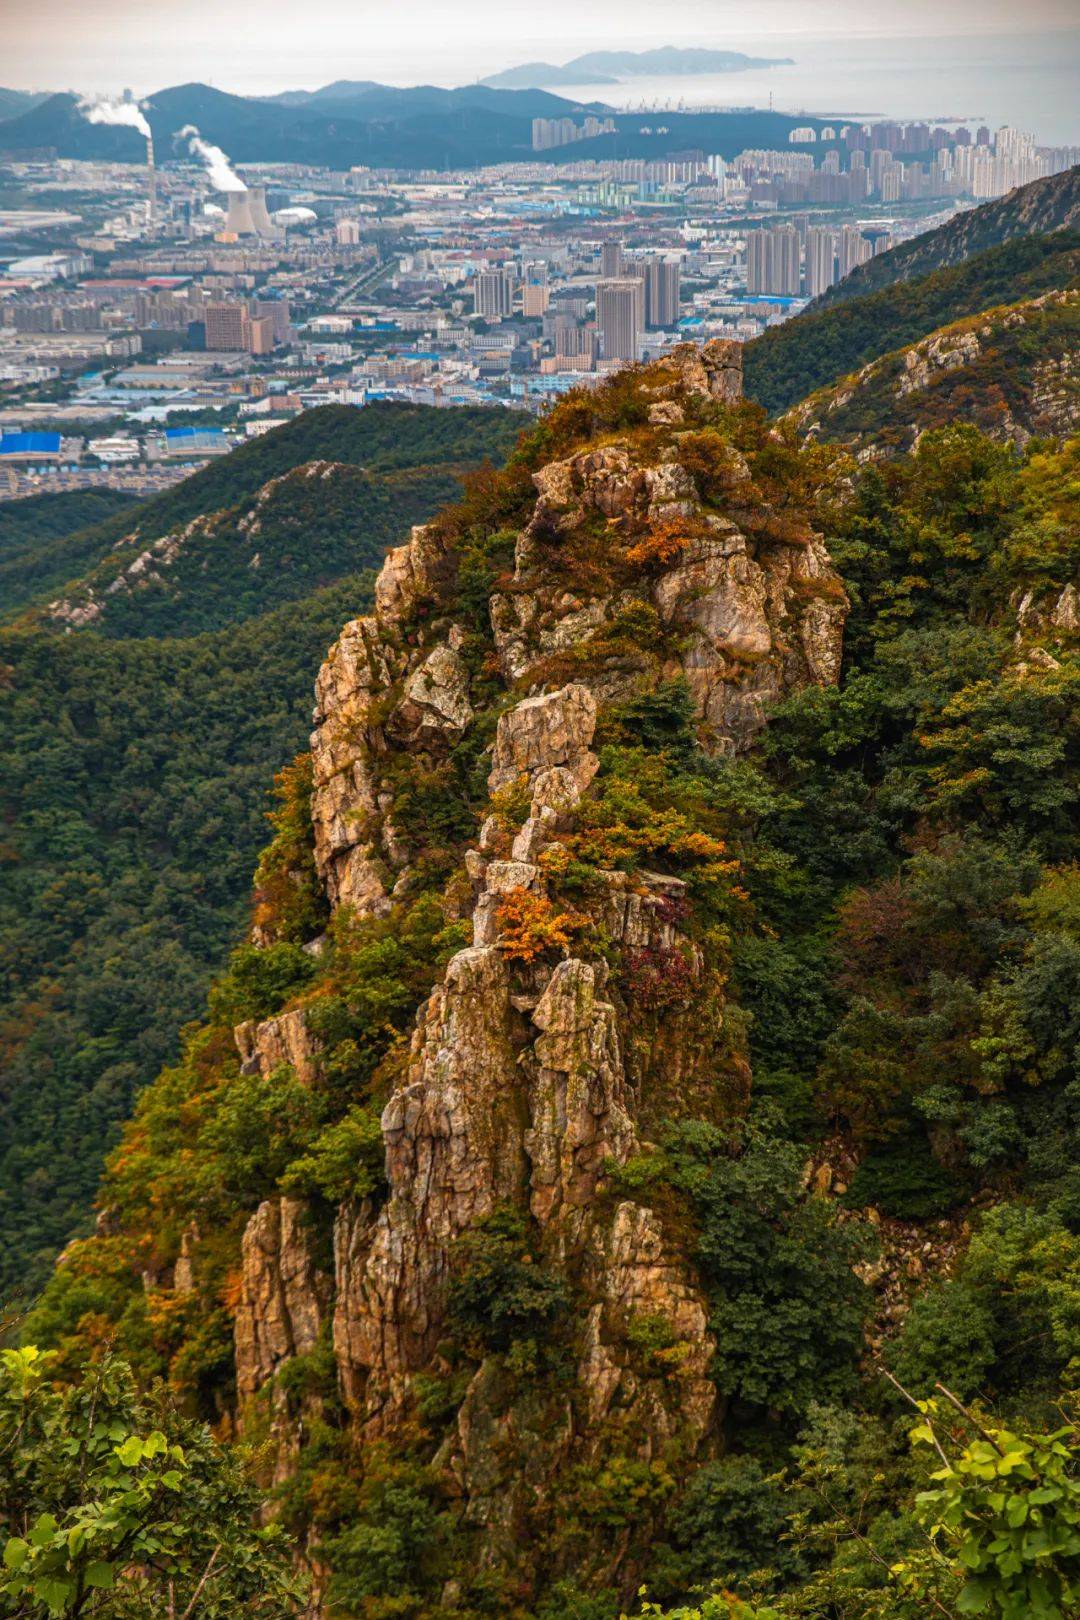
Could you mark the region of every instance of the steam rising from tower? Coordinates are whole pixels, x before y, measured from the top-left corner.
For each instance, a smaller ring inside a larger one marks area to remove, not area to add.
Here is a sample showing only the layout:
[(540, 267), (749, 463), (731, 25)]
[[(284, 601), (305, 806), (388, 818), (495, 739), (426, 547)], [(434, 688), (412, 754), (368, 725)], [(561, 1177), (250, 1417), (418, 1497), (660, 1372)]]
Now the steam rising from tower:
[(148, 216), (152, 223), (155, 211), (156, 191), (156, 175), (153, 139), (151, 128), (139, 104), (133, 100), (113, 101), (103, 97), (86, 97), (77, 102), (77, 111), (92, 124), (133, 128), (142, 136), (146, 143), (148, 178)]
[(246, 183), (233, 171), (228, 158), (222, 149), (204, 140), (196, 126), (187, 124), (177, 134), (175, 139), (185, 141), (191, 154), (201, 159), (216, 190), (224, 193), (241, 194), (247, 191)]

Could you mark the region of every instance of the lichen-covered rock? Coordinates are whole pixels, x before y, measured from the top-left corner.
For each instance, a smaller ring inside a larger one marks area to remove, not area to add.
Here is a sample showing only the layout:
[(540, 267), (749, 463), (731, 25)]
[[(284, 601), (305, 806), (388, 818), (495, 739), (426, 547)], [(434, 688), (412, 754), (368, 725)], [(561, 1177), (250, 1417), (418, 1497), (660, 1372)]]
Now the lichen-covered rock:
[(331, 1278), (319, 1269), (315, 1259), (306, 1204), (293, 1198), (279, 1197), (263, 1201), (249, 1221), (243, 1236), (240, 1296), (235, 1319), (235, 1353), (237, 1392), (242, 1402), (257, 1393), (287, 1359), (313, 1351), (328, 1313), (331, 1297)]
[(303, 1084), (310, 1086), (317, 1081), (319, 1043), (310, 1030), (303, 1009), (294, 1009), (260, 1022), (248, 1020), (235, 1027), (234, 1036), (241, 1061), (242, 1073), (267, 1077), (281, 1065), (289, 1065)]
[(459, 652), (451, 644), (438, 644), (405, 681), (403, 700), (397, 711), (406, 733), (414, 737), (422, 737), (426, 732), (461, 733), (467, 726), (473, 713), (469, 698), (469, 675)]
[(502, 1199), (518, 1196), (527, 1179), (514, 1077), (516, 1068), (507, 967), (496, 947), (473, 947), (457, 954), (419, 1016), (406, 1079), (392, 1096), (382, 1116), (390, 1197), (359, 1249), (352, 1223), (339, 1227), (334, 1337), (346, 1393), (372, 1416), (404, 1395), (409, 1374), (422, 1366), (434, 1348), (444, 1312), (450, 1245)]
[(521, 775), (529, 776), (556, 767), (566, 769), (580, 792), (595, 773), (596, 761), (590, 750), (596, 723), (596, 702), (590, 690), (582, 684), (571, 684), (554, 693), (543, 694), (525, 700), (500, 717), (488, 786), (492, 792), (515, 781)]

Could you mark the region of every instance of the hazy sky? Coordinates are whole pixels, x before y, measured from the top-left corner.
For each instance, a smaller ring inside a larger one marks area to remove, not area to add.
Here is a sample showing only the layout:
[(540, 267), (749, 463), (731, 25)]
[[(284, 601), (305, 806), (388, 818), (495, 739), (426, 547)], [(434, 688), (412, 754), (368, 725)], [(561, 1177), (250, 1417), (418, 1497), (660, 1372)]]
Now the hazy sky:
[(370, 78), (399, 83), (462, 83), (524, 59), (567, 59), (583, 50), (614, 46), (641, 48), (665, 43), (743, 48), (772, 41), (777, 54), (796, 54), (800, 37), (988, 35), (1076, 26), (1079, 19), (1076, 0), (903, 0), (818, 0), (680, 0), (665, 21), (655, 0), (281, 0), (22, 0), (0, 0), (0, 86), (111, 91), (130, 85), (139, 94), (197, 78), (238, 92), (263, 93), (294, 86), (310, 88), (339, 77)]

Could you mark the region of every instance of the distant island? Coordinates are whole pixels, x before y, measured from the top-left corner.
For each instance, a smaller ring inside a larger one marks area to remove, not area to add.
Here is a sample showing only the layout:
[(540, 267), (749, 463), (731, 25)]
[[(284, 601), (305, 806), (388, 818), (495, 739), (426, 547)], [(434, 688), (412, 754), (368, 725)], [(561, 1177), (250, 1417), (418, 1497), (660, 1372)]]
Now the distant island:
[(627, 78), (646, 76), (684, 76), (734, 73), (750, 69), (792, 64), (793, 58), (753, 58), (737, 51), (668, 47), (639, 52), (623, 51), (598, 51), (581, 55), (562, 65), (538, 62), (519, 65), (490, 76), (479, 82), (490, 88), (507, 89), (545, 88), (616, 83)]

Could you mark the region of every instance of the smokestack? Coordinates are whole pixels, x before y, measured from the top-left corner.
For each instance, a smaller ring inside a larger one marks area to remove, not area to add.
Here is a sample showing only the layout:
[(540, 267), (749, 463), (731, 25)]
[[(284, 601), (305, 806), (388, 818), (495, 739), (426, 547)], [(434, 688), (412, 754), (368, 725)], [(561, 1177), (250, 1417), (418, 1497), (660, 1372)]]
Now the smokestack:
[(149, 135), (146, 142), (147, 164), (147, 179), (148, 191), (147, 195), (148, 221), (152, 227), (156, 213), (156, 171), (154, 147), (152, 135)]

